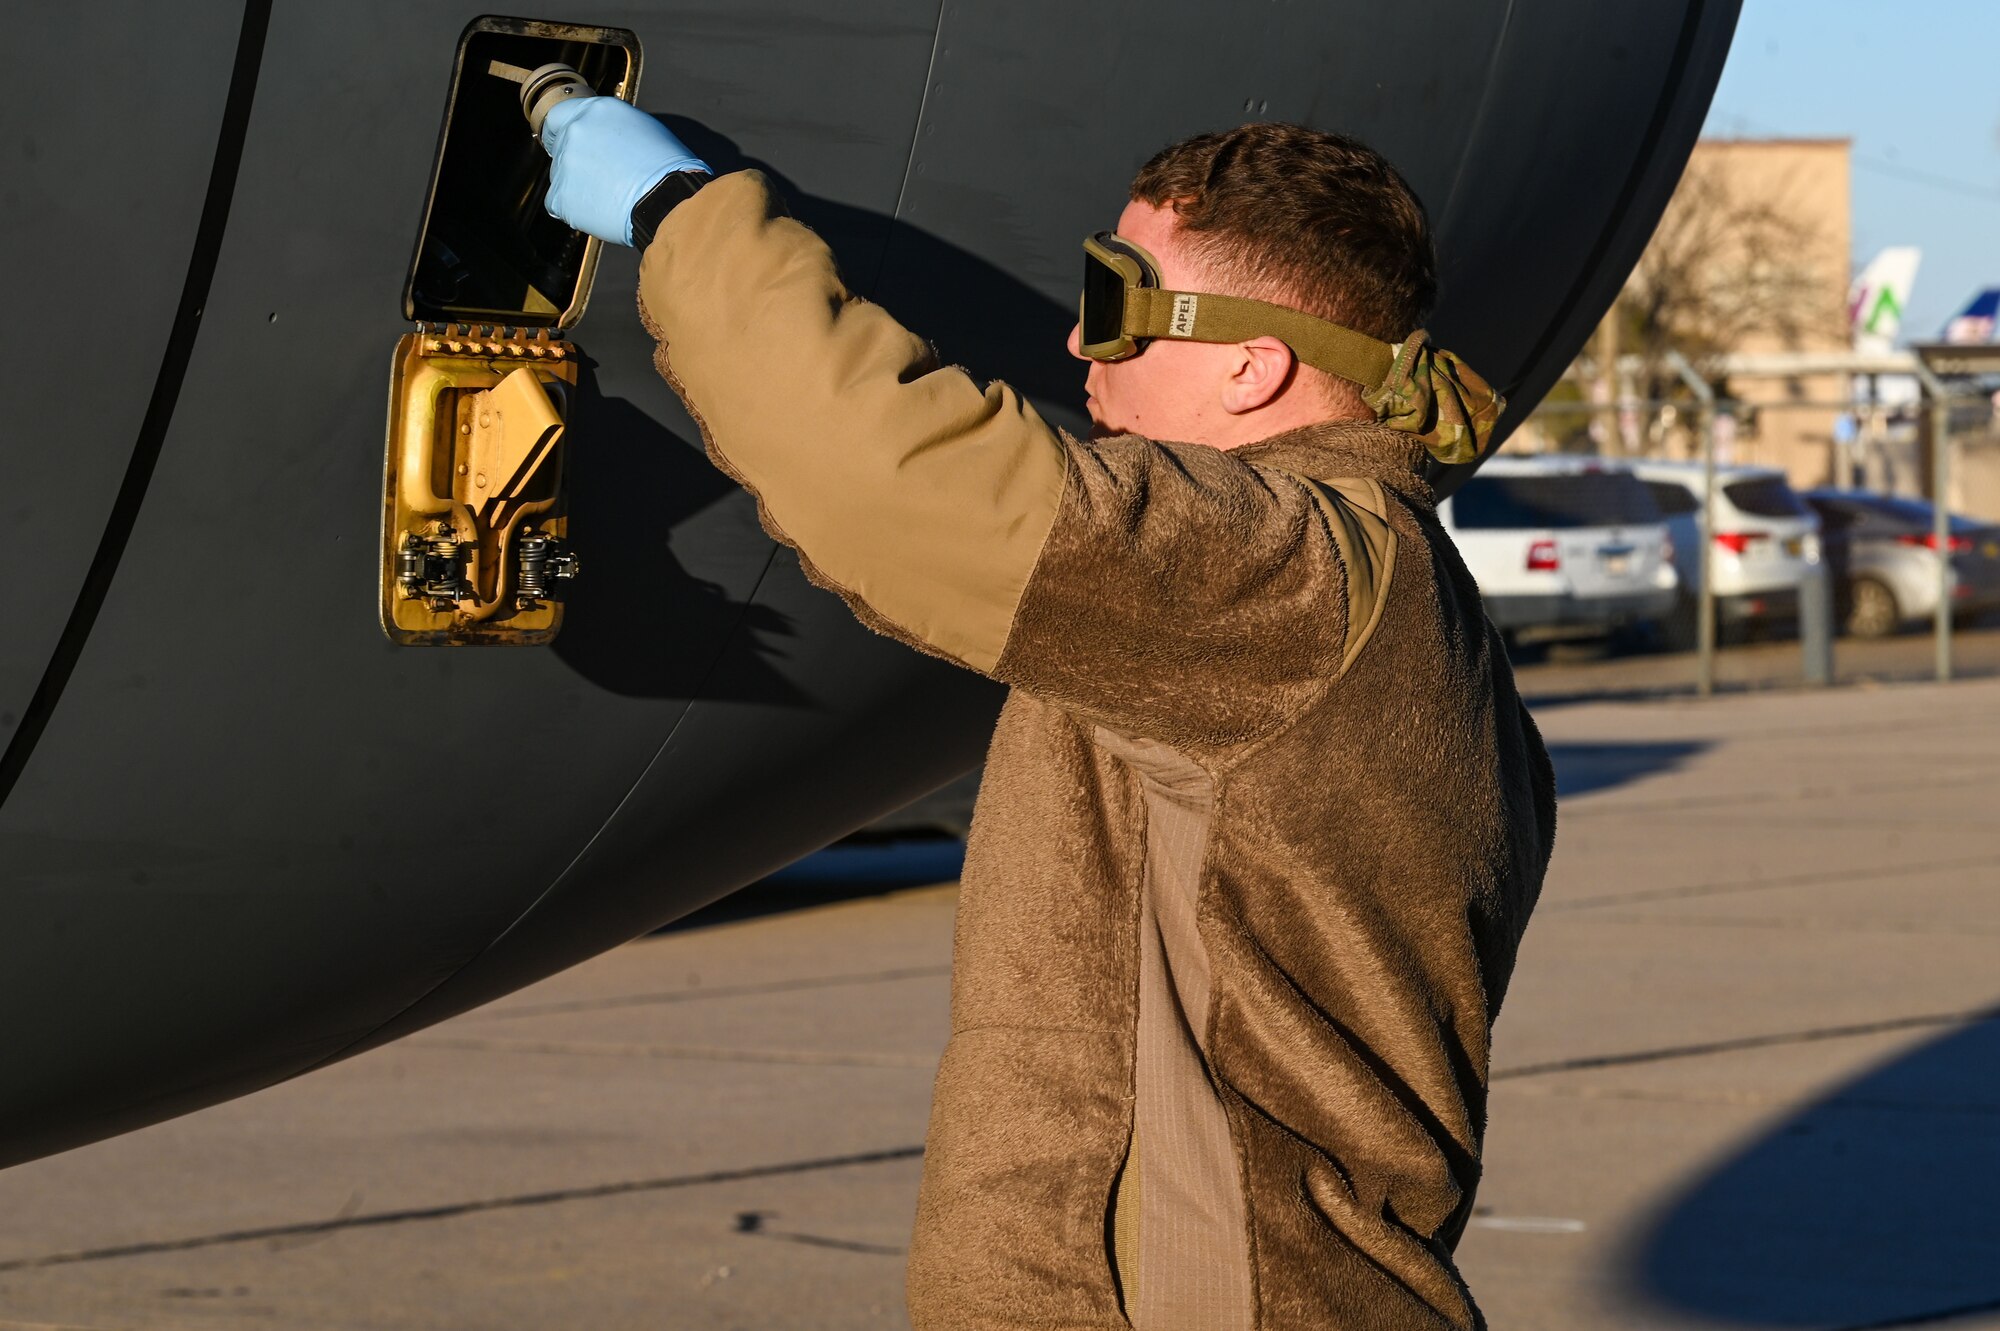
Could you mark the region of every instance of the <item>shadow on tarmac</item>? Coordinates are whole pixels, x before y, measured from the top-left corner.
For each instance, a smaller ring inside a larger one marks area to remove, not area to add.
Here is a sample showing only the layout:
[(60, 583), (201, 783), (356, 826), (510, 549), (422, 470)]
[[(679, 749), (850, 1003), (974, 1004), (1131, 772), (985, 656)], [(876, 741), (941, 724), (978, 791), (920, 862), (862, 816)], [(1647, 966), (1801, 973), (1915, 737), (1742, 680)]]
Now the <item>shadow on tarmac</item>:
[[(824, 849), (752, 885), (662, 928), (663, 933), (708, 927), (954, 880), (962, 873), (965, 845), (958, 837), (935, 835), (870, 836), (865, 834)], [(1611, 788), (1657, 773), (1677, 768), (1710, 746), (1705, 741), (1671, 741), (1648, 743), (1571, 743), (1550, 745), (1560, 796), (1570, 796)]]
[(1554, 743), (1547, 746), (1555, 770), (1558, 797), (1573, 796), (1620, 786), (1652, 774), (1675, 770), (1712, 746), (1706, 740), (1621, 743)]
[(1993, 1011), (1867, 1073), (1772, 1128), (1672, 1200), (1642, 1235), (1630, 1258), (1628, 1277), (1650, 1300), (1716, 1323), (1765, 1327), (1834, 1327), (1846, 1331), (1883, 1331), (2000, 1310), (2000, 1209), (1994, 1202), (2000, 1178), (2000, 1011)]
[(832, 846), (656, 931), (670, 933), (736, 922), (953, 881), (961, 874), (965, 843), (949, 836), (886, 840), (857, 839)]

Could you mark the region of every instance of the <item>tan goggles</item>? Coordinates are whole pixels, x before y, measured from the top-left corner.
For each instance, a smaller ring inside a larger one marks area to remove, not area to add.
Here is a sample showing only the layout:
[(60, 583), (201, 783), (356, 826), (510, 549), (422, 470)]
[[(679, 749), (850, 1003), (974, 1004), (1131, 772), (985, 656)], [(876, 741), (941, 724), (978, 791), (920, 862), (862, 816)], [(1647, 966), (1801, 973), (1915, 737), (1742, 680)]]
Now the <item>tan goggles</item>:
[(1165, 338), (1216, 343), (1242, 342), (1269, 335), (1286, 343), (1301, 362), (1372, 390), (1384, 382), (1395, 360), (1396, 348), (1366, 335), (1286, 307), (1242, 297), (1161, 289), (1157, 263), (1143, 248), (1108, 231), (1085, 239), (1085, 274), (1079, 312), (1079, 340), (1081, 353), (1099, 361), (1117, 361), (1136, 355), (1148, 339)]

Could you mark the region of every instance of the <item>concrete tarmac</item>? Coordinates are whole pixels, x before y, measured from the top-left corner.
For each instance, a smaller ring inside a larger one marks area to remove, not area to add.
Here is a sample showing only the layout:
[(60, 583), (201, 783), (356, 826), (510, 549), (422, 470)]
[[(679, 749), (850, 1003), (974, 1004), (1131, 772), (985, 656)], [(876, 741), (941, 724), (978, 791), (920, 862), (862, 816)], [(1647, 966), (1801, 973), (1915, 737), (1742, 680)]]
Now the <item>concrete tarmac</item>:
[[(2000, 1326), (2000, 884), (2000, 681), (1541, 708), (1565, 788), (1556, 861), (1496, 1032), (1487, 1173), (1461, 1264), (1495, 1329)], [(901, 1285), (932, 1071), (945, 1034), (953, 891), (949, 885), (820, 904), (740, 898), (729, 914), (633, 944), (493, 1006), (307, 1079), (142, 1132), (0, 1174), (0, 1328), (703, 1329), (901, 1327)]]

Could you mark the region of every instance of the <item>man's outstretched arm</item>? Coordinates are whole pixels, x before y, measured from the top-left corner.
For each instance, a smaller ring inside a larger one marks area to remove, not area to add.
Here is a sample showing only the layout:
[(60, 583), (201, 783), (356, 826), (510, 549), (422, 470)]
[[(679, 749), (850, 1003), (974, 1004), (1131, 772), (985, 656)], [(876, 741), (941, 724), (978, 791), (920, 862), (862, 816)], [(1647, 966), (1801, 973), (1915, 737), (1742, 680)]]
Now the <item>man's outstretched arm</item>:
[(642, 259), (639, 297), (649, 328), (660, 342), (657, 363), (701, 427), (712, 458), (757, 496), (766, 527), (802, 552), (816, 578), (836, 589), (869, 623), (990, 674), (1000, 657), (1021, 595), (1059, 505), (1067, 462), (1060, 438), (1013, 389), (997, 383), (982, 389), (960, 370), (939, 367), (930, 348), (878, 307), (847, 292), (823, 241), (787, 215), (759, 172), (742, 172), (718, 179), (668, 214)]

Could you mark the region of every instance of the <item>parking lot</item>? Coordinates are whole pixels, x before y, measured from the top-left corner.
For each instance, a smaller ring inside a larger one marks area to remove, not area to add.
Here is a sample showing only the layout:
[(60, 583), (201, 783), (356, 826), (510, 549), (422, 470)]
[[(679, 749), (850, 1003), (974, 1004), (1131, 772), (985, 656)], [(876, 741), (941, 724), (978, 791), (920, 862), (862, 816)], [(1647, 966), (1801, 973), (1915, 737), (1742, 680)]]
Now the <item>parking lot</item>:
[[(1728, 697), (1574, 702), (1579, 692), (1646, 693), (1644, 669), (1686, 666), (1685, 658), (1559, 659), (1524, 668), (1565, 792), (1556, 860), (1496, 1034), (1487, 1177), (1461, 1260), (1494, 1328), (2000, 1326), (2000, 1230), (1988, 1194), (2000, 1167), (2000, 892), (2000, 680), (1804, 692), (1767, 690), (1795, 643), (1724, 654)], [(754, 890), (687, 926), (637, 942), (485, 1009), (312, 1077), (135, 1134), (0, 1174), (0, 1328), (218, 1328), (876, 1328), (903, 1325), (900, 1288), (932, 1069), (946, 1032), (952, 886), (829, 897), (804, 889)], [(1923, 673), (1928, 641), (1842, 648), (1842, 672)], [(1964, 638), (1968, 674), (2000, 670), (2000, 633)]]
[[(1595, 638), (1533, 645), (1521, 653), (1514, 666), (1521, 691), (1533, 702), (1594, 697), (1636, 699), (1693, 695), (1698, 661), (1692, 652), (1661, 652), (1619, 638)], [(1929, 631), (1908, 631), (1877, 640), (1837, 637), (1834, 646), (1835, 679), (1841, 684), (1866, 686), (1929, 680), (1935, 677), (1934, 641)], [(1724, 647), (1717, 652), (1715, 678), (1719, 693), (1799, 688), (1805, 667), (1798, 639), (1774, 634), (1765, 639)], [(1953, 632), (1954, 677), (1964, 679), (2000, 677), (2000, 620), (1988, 617)]]

